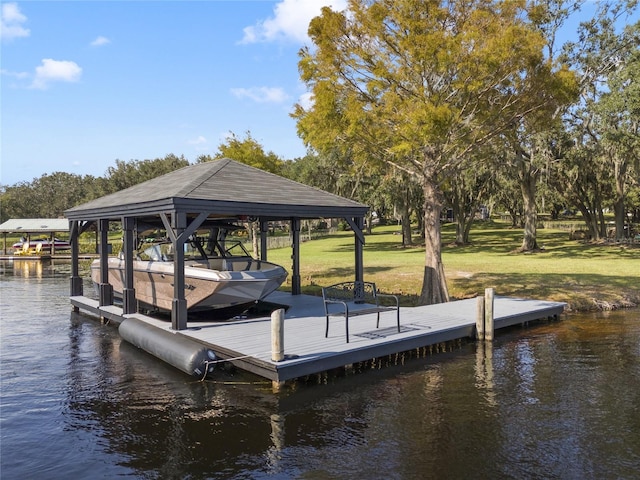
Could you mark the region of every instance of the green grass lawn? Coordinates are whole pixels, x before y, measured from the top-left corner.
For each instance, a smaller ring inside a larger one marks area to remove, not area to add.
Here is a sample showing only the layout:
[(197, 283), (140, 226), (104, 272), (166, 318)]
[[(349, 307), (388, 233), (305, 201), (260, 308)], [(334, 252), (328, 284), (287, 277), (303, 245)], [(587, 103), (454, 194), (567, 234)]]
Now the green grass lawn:
[[(585, 310), (597, 308), (612, 308), (640, 303), (640, 245), (633, 246), (585, 243), (569, 240), (569, 232), (551, 229), (538, 229), (538, 243), (544, 250), (530, 254), (515, 253), (522, 242), (522, 231), (497, 222), (476, 223), (470, 235), (471, 244), (463, 247), (453, 245), (454, 233), (452, 224), (443, 226), (443, 259), (450, 295), (454, 299), (472, 297), (484, 292), (485, 288), (494, 287), (497, 295), (544, 299), (567, 302), (571, 310)], [(367, 235), (364, 256), (365, 280), (374, 281), (383, 292), (401, 294), (405, 305), (416, 305), (424, 269), (424, 247), (402, 248), (400, 230), (397, 226), (376, 227), (371, 235)], [(302, 286), (304, 293), (319, 293), (319, 287), (354, 278), (354, 238), (351, 232), (342, 232), (323, 239), (302, 243), (300, 255)], [(291, 250), (285, 248), (269, 251), (269, 260), (291, 269)]]

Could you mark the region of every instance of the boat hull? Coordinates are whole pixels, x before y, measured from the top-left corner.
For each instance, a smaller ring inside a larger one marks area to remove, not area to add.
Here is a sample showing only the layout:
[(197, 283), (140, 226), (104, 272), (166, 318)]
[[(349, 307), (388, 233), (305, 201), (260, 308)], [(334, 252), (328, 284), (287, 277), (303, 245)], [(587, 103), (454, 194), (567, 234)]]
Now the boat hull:
[[(51, 250), (52, 243), (47, 239), (36, 239), (29, 242), (29, 247), (34, 248), (39, 244), (42, 244), (42, 250)], [(53, 244), (55, 250), (68, 250), (72, 247), (68, 242), (61, 240), (56, 239)], [(23, 249), (23, 242), (21, 241), (16, 243), (11, 246), (15, 250), (19, 250)]]
[[(254, 303), (262, 299), (274, 291), (285, 281), (287, 274), (286, 270), (278, 265), (249, 258), (247, 259), (224, 259), (225, 270), (213, 270), (206, 261), (185, 263), (185, 297), (188, 311), (220, 309)], [(143, 305), (161, 310), (171, 311), (174, 297), (174, 267), (172, 262), (133, 261), (135, 298)], [(108, 258), (108, 283), (112, 285), (116, 296), (122, 297), (125, 275), (124, 260), (117, 258)], [(96, 285), (100, 283), (100, 262), (96, 259), (91, 266), (92, 280)]]

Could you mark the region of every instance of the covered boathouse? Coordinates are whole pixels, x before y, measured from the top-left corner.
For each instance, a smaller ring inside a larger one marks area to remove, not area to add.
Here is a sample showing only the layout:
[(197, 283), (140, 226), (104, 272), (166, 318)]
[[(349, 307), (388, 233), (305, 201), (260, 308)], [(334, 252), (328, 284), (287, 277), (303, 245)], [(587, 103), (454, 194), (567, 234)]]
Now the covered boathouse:
[[(353, 340), (347, 343), (343, 331), (346, 321), (337, 317), (342, 328), (327, 329), (322, 297), (302, 295), (300, 280), (300, 228), (302, 219), (344, 218), (354, 232), (354, 280), (363, 282), (363, 222), (367, 206), (280, 177), (228, 159), (192, 165), (122, 191), (95, 200), (66, 211), (70, 226), (72, 251), (71, 292), (70, 301), (75, 311), (83, 310), (115, 323), (124, 339), (193, 376), (204, 378), (217, 361), (228, 361), (237, 367), (273, 381), (274, 390), (290, 380), (318, 374), (387, 356), (404, 357), (404, 352), (425, 352), (444, 344), (480, 334), (478, 308), (484, 297), (473, 298), (441, 304), (402, 308), (400, 326), (396, 327), (393, 313), (377, 327), (375, 314), (364, 314), (348, 320)], [(267, 260), (266, 234), (269, 221), (290, 222), (292, 236), (292, 294), (276, 291), (267, 297), (269, 302), (289, 306), (285, 320), (279, 308), (270, 317), (194, 322), (188, 326), (185, 292), (184, 257), (178, 253), (174, 258), (174, 278), (171, 322), (139, 313), (133, 281), (134, 233), (139, 225), (153, 223), (165, 229), (171, 240), (174, 252), (181, 252), (187, 238), (206, 222), (232, 218), (257, 220), (261, 233), (261, 260)], [(564, 303), (497, 297), (488, 302), (483, 303), (492, 313), (483, 319), (491, 318), (491, 339), (492, 330), (546, 318), (556, 318), (564, 309)], [(98, 300), (83, 295), (83, 279), (79, 276), (78, 235), (97, 225), (101, 268)], [(122, 307), (113, 304), (113, 288), (108, 282), (108, 228), (112, 221), (121, 222), (124, 238), (125, 273)], [(369, 305), (361, 304), (348, 307), (366, 310)], [(273, 340), (279, 338), (277, 352)]]
[(368, 206), (335, 195), (258, 169), (230, 159), (220, 160), (192, 165), (67, 210), (65, 214), (69, 221), (72, 264), (70, 293), (72, 297), (83, 295), (83, 283), (79, 273), (78, 236), (92, 226), (97, 228), (101, 267), (101, 281), (99, 287), (99, 306), (113, 305), (113, 288), (108, 282), (108, 231), (110, 222), (121, 222), (124, 237), (125, 283), (123, 293), (123, 315), (137, 313), (137, 307), (133, 279), (134, 232), (139, 222), (161, 221), (173, 244), (175, 278), (171, 320), (173, 330), (186, 330), (188, 321), (185, 294), (184, 259), (182, 255), (184, 242), (207, 220), (226, 219), (254, 219), (259, 222), (261, 242), (260, 249), (261, 260), (267, 260), (267, 239), (268, 223), (274, 221), (289, 222), (292, 235), (292, 265), (291, 288), (293, 296), (301, 294), (299, 250), (301, 219), (343, 218), (354, 232), (354, 280), (363, 280), (363, 253), (364, 237), (362, 229)]
[(31, 235), (36, 234), (39, 238), (44, 236), (48, 241), (48, 253), (54, 255), (56, 251), (55, 239), (56, 233), (63, 233), (67, 234), (69, 226), (68, 220), (61, 218), (31, 218), (27, 219), (19, 218), (10, 219), (0, 224), (0, 232), (3, 236), (2, 249), (2, 254), (11, 258), (15, 252), (15, 250), (12, 245), (7, 246), (7, 234), (20, 234), (28, 243), (32, 241)]

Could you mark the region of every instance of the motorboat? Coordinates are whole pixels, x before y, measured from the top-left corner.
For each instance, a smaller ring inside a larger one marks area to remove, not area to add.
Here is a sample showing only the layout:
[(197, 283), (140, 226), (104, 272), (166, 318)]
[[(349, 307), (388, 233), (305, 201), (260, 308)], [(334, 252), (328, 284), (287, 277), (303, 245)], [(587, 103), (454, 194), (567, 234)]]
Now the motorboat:
[[(253, 258), (238, 239), (230, 242), (226, 238), (227, 229), (213, 228), (205, 238), (193, 234), (184, 245), (185, 297), (188, 311), (214, 310), (249, 306), (261, 300), (280, 287), (287, 277), (287, 272), (282, 266)], [(135, 296), (141, 307), (152, 310), (171, 311), (174, 297), (174, 246), (170, 240), (160, 237), (146, 237), (138, 242), (138, 247), (134, 253), (133, 269)], [(122, 298), (125, 275), (125, 262), (122, 254), (117, 257), (108, 257), (108, 281), (113, 287), (115, 298)], [(100, 282), (100, 259), (91, 263), (91, 278), (96, 287)]]
[[(31, 239), (27, 240), (22, 240), (13, 244), (12, 246), (15, 251), (19, 250), (23, 250), (25, 243), (28, 243), (28, 248), (36, 248), (38, 244), (41, 244), (41, 250), (50, 250), (52, 245), (51, 238), (42, 237), (42, 238)], [(69, 242), (56, 238), (54, 238), (53, 244), (54, 250), (68, 250), (72, 247)]]

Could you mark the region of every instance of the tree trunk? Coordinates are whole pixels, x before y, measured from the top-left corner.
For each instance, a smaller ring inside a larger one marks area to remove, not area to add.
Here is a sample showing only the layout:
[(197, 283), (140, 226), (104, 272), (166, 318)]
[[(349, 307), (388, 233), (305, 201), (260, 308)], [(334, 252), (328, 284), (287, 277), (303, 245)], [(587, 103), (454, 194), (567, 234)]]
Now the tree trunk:
[(423, 184), (424, 194), (425, 260), (425, 265), (422, 289), (420, 296), (420, 304), (435, 304), (449, 301), (449, 297), (441, 254), (441, 237), (440, 216), (442, 208), (442, 195), (437, 185), (433, 183), (431, 179), (426, 177)]
[(561, 185), (561, 189), (565, 189), (567, 201), (579, 210), (586, 225), (589, 231), (591, 240), (597, 241), (607, 237), (607, 231), (602, 204), (603, 193), (602, 192), (602, 186), (597, 179), (597, 176), (591, 176), (587, 175), (574, 178), (567, 178), (565, 183)]
[(599, 240), (603, 238), (606, 238), (606, 223), (603, 209), (600, 202), (599, 202), (599, 206), (597, 210), (598, 214), (599, 224), (600, 228), (598, 236), (597, 235), (596, 239)]
[(465, 245), (464, 233), (467, 217), (466, 207), (465, 184), (464, 186), (465, 180), (461, 174), (459, 180), (452, 185), (448, 200), (453, 212), (453, 220), (455, 224), (455, 245)]
[(576, 206), (581, 213), (581, 214), (589, 232), (589, 236), (591, 240), (597, 240), (599, 233), (597, 218), (586, 206), (580, 204)]
[(454, 217), (456, 229), (456, 235), (455, 244), (460, 246), (469, 244), (469, 235), (475, 216), (475, 208), (471, 204), (467, 205), (460, 201), (457, 208), (453, 207), (454, 213)]
[(625, 201), (624, 194), (625, 180), (627, 168), (626, 162), (618, 160), (614, 160), (615, 189), (614, 211), (615, 221), (615, 226), (616, 232), (615, 236), (616, 240), (620, 240), (626, 236), (624, 229), (625, 219)]
[(372, 222), (373, 220), (371, 211), (369, 211), (366, 216), (365, 229), (366, 227), (366, 234), (370, 235), (372, 232)]
[(462, 212), (456, 216), (456, 239), (455, 241), (456, 245), (467, 245), (469, 242), (469, 235), (471, 227), (473, 224), (473, 217), (467, 212)]
[(531, 166), (525, 164), (522, 168), (522, 176), (520, 181), (524, 208), (524, 233), (523, 242), (521, 248), (521, 252), (533, 251), (538, 249), (537, 238), (537, 211), (535, 199), (537, 180), (537, 173), (531, 169)]
[(456, 225), (456, 232), (455, 245), (466, 245), (465, 237), (466, 225), (467, 224), (465, 214), (462, 215), (457, 215), (455, 223)]
[(402, 236), (403, 247), (413, 246), (412, 238), (412, 234), (410, 216), (409, 212), (407, 208), (403, 208), (401, 214)]
[(511, 221), (511, 227), (514, 228), (518, 227), (520, 217), (519, 213), (514, 210), (508, 210)]
[(417, 212), (416, 211), (417, 223), (417, 231), (420, 232), (420, 239), (424, 239), (425, 228), (424, 227), (424, 222), (425, 218), (424, 217), (424, 213), (421, 208), (421, 210)]
[(470, 240), (469, 240), (471, 228), (474, 222), (474, 218), (472, 216), (467, 223), (465, 227), (463, 240), (465, 245), (469, 244)]
[(414, 244), (411, 238), (411, 216), (408, 205), (405, 201), (403, 204), (396, 207), (396, 209), (400, 211), (400, 224), (402, 228), (402, 247), (409, 247)]

